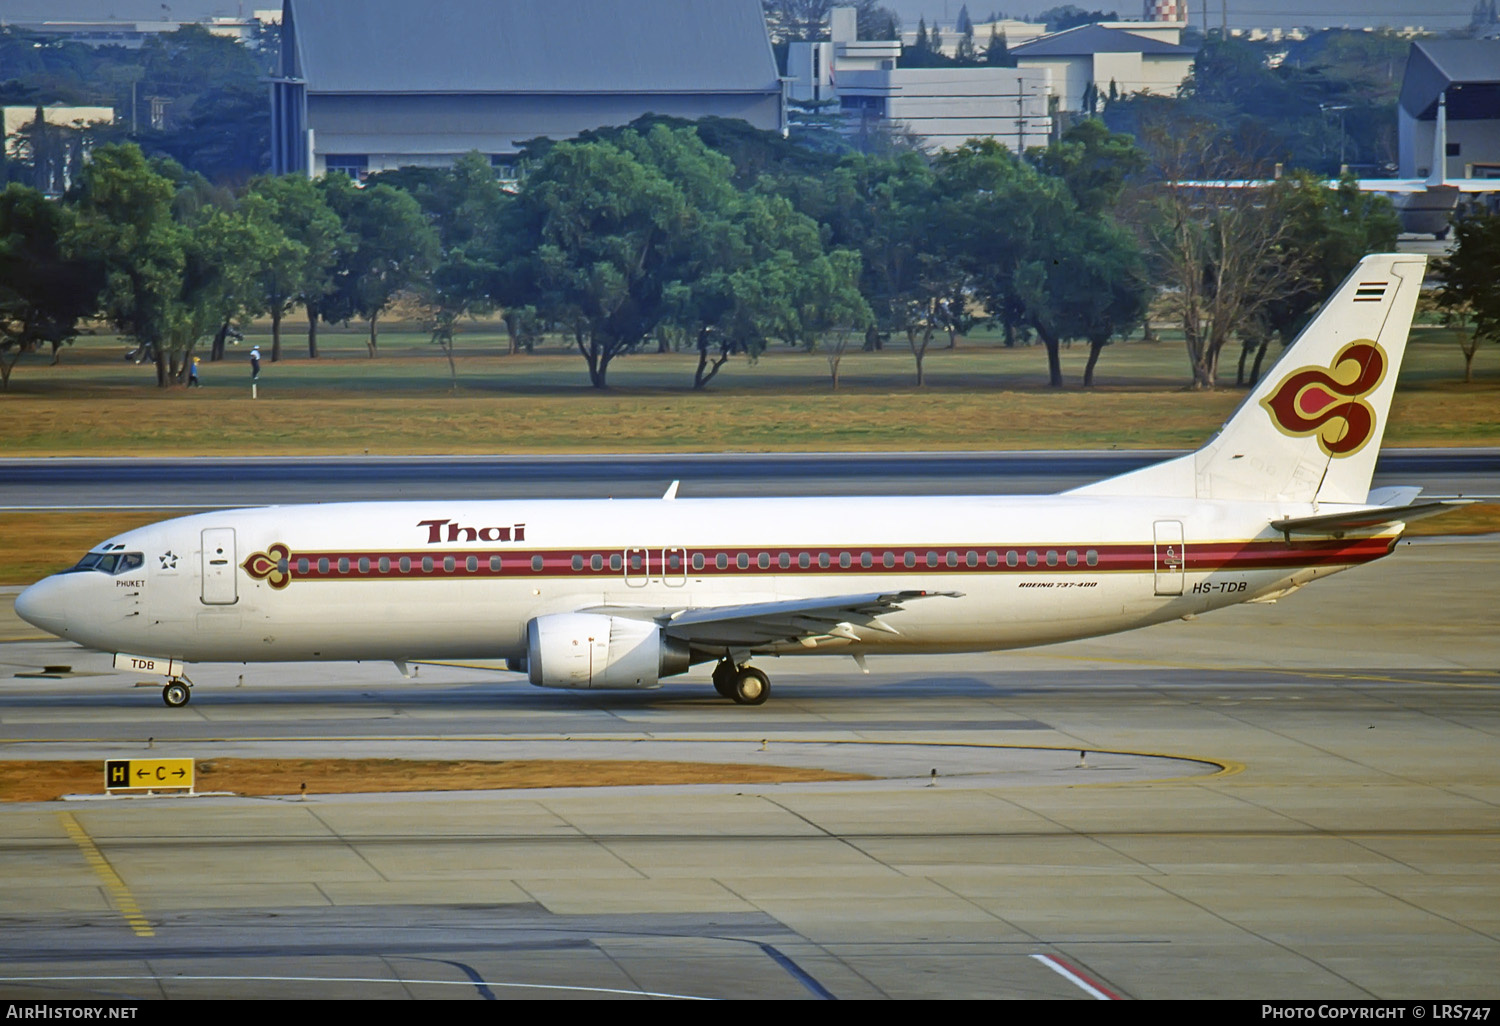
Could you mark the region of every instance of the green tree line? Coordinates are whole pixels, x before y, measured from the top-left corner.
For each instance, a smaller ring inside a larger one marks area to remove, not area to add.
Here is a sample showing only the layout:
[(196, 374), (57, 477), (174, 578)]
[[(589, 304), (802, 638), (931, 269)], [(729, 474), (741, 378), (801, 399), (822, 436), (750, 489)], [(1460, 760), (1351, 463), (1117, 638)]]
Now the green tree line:
[(819, 154), (736, 122), (649, 118), (566, 142), (534, 141), (521, 156), (526, 173), (517, 187), (499, 182), (485, 157), (471, 153), (449, 168), (405, 168), (356, 183), (344, 175), (255, 177), (240, 189), (217, 187), (165, 157), (147, 158), (131, 143), (97, 147), (60, 203), (16, 182), (0, 193), (0, 367), (6, 380), (20, 355), (66, 344), (93, 318), (132, 338), (163, 386), (184, 380), (193, 355), (221, 358), (232, 326), (251, 317), (270, 317), (272, 362), (284, 357), (285, 315), (305, 310), (308, 356), (317, 358), (319, 323), (367, 322), (370, 355), (378, 352), (378, 321), (398, 295), (414, 298), (427, 312), (433, 338), (451, 358), (455, 341), (478, 314), (501, 316), (517, 353), (548, 332), (575, 345), (593, 386), (605, 389), (613, 361), (643, 349), (677, 348), (697, 353), (692, 388), (705, 388), (736, 357), (754, 359), (774, 343), (825, 353), (836, 388), (840, 358), (852, 343), (874, 348), (899, 338), (911, 349), (918, 385), (930, 345), (955, 342), (983, 318), (996, 324), (1008, 345), (1039, 341), (1053, 386), (1063, 385), (1059, 348), (1075, 340), (1089, 346), (1086, 386), (1106, 345), (1139, 329), (1154, 297), (1163, 297), (1187, 340), (1188, 368), (1197, 387), (1215, 387), (1220, 354), (1232, 339), (1243, 344), (1239, 378), (1254, 378), (1272, 340), (1288, 340), (1361, 255), (1394, 244), (1395, 218), (1384, 201), (1294, 175), (1252, 198), (1192, 193), (1151, 179), (1153, 161), (1130, 139), (1093, 120), (1079, 122), (1052, 145), (1018, 156), (993, 141), (975, 141), (934, 157)]

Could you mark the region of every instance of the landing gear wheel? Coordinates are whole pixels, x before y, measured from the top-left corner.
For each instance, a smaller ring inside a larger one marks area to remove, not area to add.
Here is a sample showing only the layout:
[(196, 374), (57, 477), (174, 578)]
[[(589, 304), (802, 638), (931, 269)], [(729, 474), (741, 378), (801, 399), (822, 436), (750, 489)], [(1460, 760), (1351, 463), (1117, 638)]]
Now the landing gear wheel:
[(172, 681), (163, 688), (162, 696), (166, 706), (175, 708), (186, 705), (190, 699), (191, 695), (190, 687), (179, 681)]
[(714, 669), (712, 676), (713, 685), (717, 693), (723, 698), (730, 699), (734, 698), (734, 683), (737, 672), (732, 663), (726, 659), (719, 662)]
[(737, 704), (748, 705), (759, 705), (764, 703), (769, 695), (770, 687), (767, 675), (754, 667), (745, 666), (738, 669), (734, 682), (731, 697)]

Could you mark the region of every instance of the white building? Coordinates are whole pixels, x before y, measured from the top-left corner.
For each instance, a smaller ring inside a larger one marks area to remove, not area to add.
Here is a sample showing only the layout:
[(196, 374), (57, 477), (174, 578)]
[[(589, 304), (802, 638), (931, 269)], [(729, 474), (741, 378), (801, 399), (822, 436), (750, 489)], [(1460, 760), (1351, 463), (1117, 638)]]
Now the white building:
[(1080, 26), (1010, 49), (1019, 68), (1048, 72), (1061, 111), (1081, 111), (1092, 85), (1096, 97), (1125, 96), (1141, 93), (1174, 96), (1191, 72), (1195, 51), (1159, 36), (1181, 30), (1180, 23), (1130, 23), (1131, 30), (1097, 24)]
[(788, 99), (798, 102), (837, 101), (849, 133), (857, 134), (879, 124), (910, 131), (928, 151), (954, 148), (971, 138), (992, 138), (1017, 151), (1048, 144), (1051, 129), (1047, 71), (996, 68), (898, 69), (901, 41), (858, 41), (854, 8), (835, 8), (831, 13), (830, 42), (792, 43), (788, 54)]

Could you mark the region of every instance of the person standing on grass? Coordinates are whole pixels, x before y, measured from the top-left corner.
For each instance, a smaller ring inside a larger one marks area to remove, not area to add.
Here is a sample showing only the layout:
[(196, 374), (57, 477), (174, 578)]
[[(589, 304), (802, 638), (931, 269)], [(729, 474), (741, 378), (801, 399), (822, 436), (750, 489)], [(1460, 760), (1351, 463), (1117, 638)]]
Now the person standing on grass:
[(201, 387), (201, 382), (199, 378), (199, 372), (200, 358), (196, 356), (192, 356), (190, 365), (188, 387)]
[(252, 381), (258, 380), (261, 360), (259, 346), (253, 346), (249, 356), (252, 370)]

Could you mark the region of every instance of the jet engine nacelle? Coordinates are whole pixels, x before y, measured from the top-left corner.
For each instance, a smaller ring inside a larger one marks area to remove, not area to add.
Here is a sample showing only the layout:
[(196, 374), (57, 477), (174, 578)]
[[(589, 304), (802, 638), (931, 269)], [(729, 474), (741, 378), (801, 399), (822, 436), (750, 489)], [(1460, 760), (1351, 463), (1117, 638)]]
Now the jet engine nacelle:
[(651, 688), (659, 686), (659, 678), (685, 672), (689, 667), (689, 650), (686, 644), (664, 636), (659, 627), (652, 622), (599, 614), (566, 613), (545, 615), (530, 620), (527, 627), (527, 660), (530, 683), (538, 686), (558, 688)]

